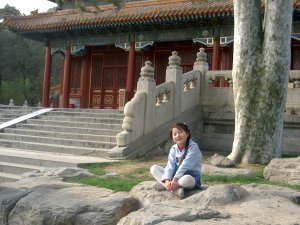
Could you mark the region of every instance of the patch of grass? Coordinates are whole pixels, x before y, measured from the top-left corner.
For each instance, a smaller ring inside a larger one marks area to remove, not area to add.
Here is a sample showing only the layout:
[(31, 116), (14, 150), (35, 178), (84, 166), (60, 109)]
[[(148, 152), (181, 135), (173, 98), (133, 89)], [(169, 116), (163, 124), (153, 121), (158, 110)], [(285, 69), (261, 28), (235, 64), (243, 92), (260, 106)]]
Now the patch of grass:
[(71, 178), (66, 180), (67, 182), (71, 182), (84, 184), (98, 187), (107, 188), (112, 190), (116, 192), (123, 191), (128, 192), (135, 186), (140, 183), (144, 181), (143, 179), (126, 179), (115, 177), (83, 177), (79, 178)]
[(300, 191), (300, 185), (291, 185), (285, 182), (270, 181), (265, 179), (263, 175), (263, 169), (261, 168), (257, 168), (255, 176), (249, 176), (241, 175), (235, 176), (215, 175), (209, 175), (203, 174), (202, 178), (202, 182), (205, 184), (209, 184), (224, 183), (241, 185), (254, 183), (259, 184), (265, 184), (274, 185), (291, 188), (297, 191)]
[[(128, 192), (136, 185), (144, 181), (154, 181), (154, 179), (150, 173), (150, 167), (155, 164), (165, 167), (167, 160), (167, 156), (158, 156), (150, 159), (128, 160), (107, 163), (83, 165), (82, 167), (95, 175), (95, 177), (72, 178), (65, 181), (79, 183), (88, 185), (106, 188), (116, 191), (123, 191)], [(254, 183), (275, 185), (292, 188), (295, 190), (300, 191), (300, 185), (292, 185), (282, 182), (275, 182), (264, 179), (263, 174), (264, 165), (248, 165), (246, 166), (240, 166), (240, 168), (248, 168), (256, 171), (255, 176), (242, 176), (244, 175), (234, 176), (211, 175), (203, 174), (202, 177), (202, 183), (205, 185), (210, 185), (218, 183), (224, 183), (240, 185)], [(202, 159), (205, 163), (206, 158)]]
[(205, 183), (230, 183), (241, 184), (258, 183), (262, 183), (266, 182), (266, 181), (263, 176), (263, 170), (261, 169), (257, 169), (256, 172), (255, 176), (248, 176), (242, 175), (234, 176), (216, 175), (211, 175), (203, 174), (202, 177), (202, 182)]

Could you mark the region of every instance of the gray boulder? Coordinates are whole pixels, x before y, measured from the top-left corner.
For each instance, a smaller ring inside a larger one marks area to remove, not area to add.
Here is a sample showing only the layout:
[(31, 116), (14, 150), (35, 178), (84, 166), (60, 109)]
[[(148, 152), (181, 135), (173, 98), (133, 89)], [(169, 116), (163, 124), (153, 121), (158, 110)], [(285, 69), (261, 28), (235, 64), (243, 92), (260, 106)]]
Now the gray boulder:
[(264, 175), (265, 179), (268, 179), (272, 181), (284, 181), (290, 184), (295, 185), (300, 185), (300, 157), (296, 157), (298, 158), (276, 158), (272, 159), (270, 163), (265, 167), (264, 171)]
[(235, 162), (231, 160), (226, 157), (216, 154), (215, 154), (209, 158), (206, 163), (207, 164), (208, 164), (218, 167), (225, 167), (225, 168), (229, 167), (233, 167), (235, 166)]
[(140, 209), (140, 204), (138, 200), (127, 193), (123, 192), (114, 193), (112, 190), (76, 184), (66, 183), (62, 182), (58, 177), (48, 176), (50, 177), (43, 176), (24, 179), (18, 182), (0, 184), (0, 224), (3, 225), (90, 225), (106, 225), (117, 224), (118, 221), (129, 213)]
[(300, 213), (299, 215), (300, 206), (295, 200), (300, 193), (289, 188), (284, 188), (268, 185), (261, 185), (255, 184), (239, 186), (227, 185), (215, 185), (199, 191), (195, 192), (190, 196), (182, 200), (175, 197), (163, 200), (162, 197), (160, 202), (156, 200), (150, 204), (150, 196), (157, 194), (158, 196), (168, 196), (167, 191), (155, 191), (151, 189), (154, 182), (145, 182), (135, 187), (134, 193), (144, 192), (139, 198), (144, 207), (136, 211), (129, 214), (118, 222), (118, 225), (150, 225), (154, 224), (167, 225), (196, 225), (200, 224), (211, 225), (218, 225), (263, 224), (275, 224), (286, 225), (297, 224), (300, 220)]
[[(185, 198), (181, 199), (167, 191), (157, 191), (153, 189), (154, 181), (143, 182), (132, 189), (130, 193), (121, 192), (115, 193), (110, 189), (92, 187), (78, 184), (62, 182), (63, 177), (79, 174), (75, 172), (70, 173), (71, 169), (61, 170), (60, 169), (49, 171), (40, 176), (30, 176), (17, 182), (5, 183), (0, 183), (0, 225), (108, 225), (150, 225), (154, 224), (167, 225), (195, 225), (202, 224), (209, 225), (272, 224), (286, 225), (299, 224), (300, 218), (300, 193), (290, 188), (267, 185), (254, 184), (244, 185), (228, 185), (221, 184), (209, 186), (203, 186), (201, 190), (195, 190), (185, 191)], [(223, 170), (230, 170), (235, 168), (223, 168)]]
[(204, 174), (215, 175), (232, 176), (242, 175), (247, 176), (255, 176), (256, 174), (256, 172), (250, 169), (242, 168), (229, 168), (219, 167), (208, 164), (203, 164), (202, 167), (202, 171)]

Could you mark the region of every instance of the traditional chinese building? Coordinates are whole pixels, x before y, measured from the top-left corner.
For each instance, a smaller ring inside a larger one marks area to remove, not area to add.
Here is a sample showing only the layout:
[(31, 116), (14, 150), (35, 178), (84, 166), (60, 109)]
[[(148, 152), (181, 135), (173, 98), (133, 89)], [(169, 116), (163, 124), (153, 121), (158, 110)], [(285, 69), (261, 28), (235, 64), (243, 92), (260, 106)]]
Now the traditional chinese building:
[[(181, 57), (184, 72), (191, 70), (200, 47), (204, 47), (208, 55), (209, 69), (214, 70), (232, 70), (234, 14), (232, 0), (148, 0), (146, 1), (128, 1), (122, 8), (118, 9), (112, 5), (89, 6), (82, 9), (74, 8), (69, 4), (59, 6), (59, 11), (19, 17), (10, 17), (5, 20), (6, 26), (11, 30), (25, 37), (43, 42), (46, 47), (43, 95), (42, 105), (47, 108), (50, 104), (50, 87), (52, 60), (55, 54), (61, 54), (63, 58), (63, 64), (61, 74), (61, 85), (57, 91), (60, 95), (60, 107), (67, 107), (74, 106), (82, 108), (118, 108), (124, 106), (125, 102), (133, 97), (141, 68), (147, 60), (151, 61), (155, 69), (154, 77), (157, 84), (163, 83), (165, 78), (165, 69), (172, 51), (177, 51)], [(294, 0), (294, 16), (292, 48), (292, 58), (291, 69), (300, 69), (300, 47), (299, 43), (300, 35), (295, 34), (300, 31), (299, 20), (300, 0)], [(229, 84), (224, 80), (215, 80), (213, 86), (226, 86)]]

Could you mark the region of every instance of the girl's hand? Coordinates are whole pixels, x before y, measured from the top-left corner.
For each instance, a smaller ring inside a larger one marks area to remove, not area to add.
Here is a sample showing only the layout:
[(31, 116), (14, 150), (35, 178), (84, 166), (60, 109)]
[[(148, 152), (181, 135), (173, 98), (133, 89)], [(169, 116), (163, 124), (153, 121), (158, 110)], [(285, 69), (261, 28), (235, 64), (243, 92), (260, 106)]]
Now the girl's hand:
[(171, 182), (171, 189), (174, 190), (178, 189), (179, 188), (178, 179), (177, 178), (173, 178)]
[(171, 191), (172, 190), (171, 181), (170, 180), (166, 180), (165, 182), (165, 186), (168, 191)]

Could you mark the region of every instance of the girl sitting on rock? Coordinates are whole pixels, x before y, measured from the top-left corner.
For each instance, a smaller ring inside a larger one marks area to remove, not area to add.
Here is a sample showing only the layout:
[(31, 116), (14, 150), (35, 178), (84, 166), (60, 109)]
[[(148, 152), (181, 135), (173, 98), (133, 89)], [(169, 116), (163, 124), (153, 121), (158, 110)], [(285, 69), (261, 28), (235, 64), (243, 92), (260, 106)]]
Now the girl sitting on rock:
[(201, 177), (202, 155), (198, 145), (191, 138), (190, 132), (188, 126), (182, 123), (177, 123), (171, 127), (170, 132), (170, 136), (173, 140), (175, 144), (171, 148), (169, 153), (168, 158), (167, 166), (164, 168), (157, 165), (153, 165), (150, 170), (150, 172), (158, 182), (154, 184), (154, 189), (160, 191), (165, 189), (172, 192), (179, 197), (184, 197), (184, 189), (192, 189), (201, 187)]

